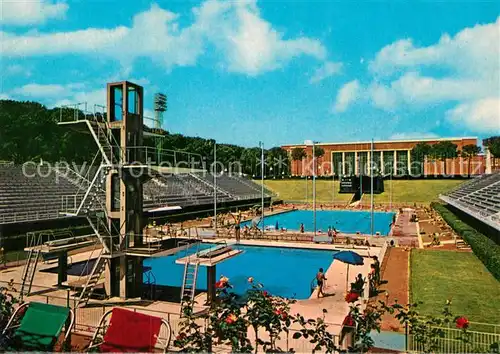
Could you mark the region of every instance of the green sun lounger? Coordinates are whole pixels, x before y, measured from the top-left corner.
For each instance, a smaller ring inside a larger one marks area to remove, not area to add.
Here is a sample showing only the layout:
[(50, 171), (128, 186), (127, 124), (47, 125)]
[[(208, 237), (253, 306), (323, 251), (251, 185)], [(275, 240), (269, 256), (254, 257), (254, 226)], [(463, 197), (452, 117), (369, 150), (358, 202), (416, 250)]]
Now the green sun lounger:
[[(21, 305), (13, 314), (2, 334), (8, 338), (7, 345), (9, 351), (52, 351), (62, 331), (69, 319), (70, 319), (69, 327), (66, 329), (65, 340), (67, 339), (74, 323), (74, 315), (71, 309), (64, 307), (36, 302), (32, 302)], [(25, 308), (25, 312), (18, 324), (14, 323), (19, 313)]]

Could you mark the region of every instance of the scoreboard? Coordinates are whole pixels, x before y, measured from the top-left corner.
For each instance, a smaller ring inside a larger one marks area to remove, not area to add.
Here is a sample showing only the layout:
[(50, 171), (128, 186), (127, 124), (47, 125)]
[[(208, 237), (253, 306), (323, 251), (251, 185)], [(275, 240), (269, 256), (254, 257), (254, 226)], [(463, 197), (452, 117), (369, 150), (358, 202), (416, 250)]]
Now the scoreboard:
[(355, 176), (343, 176), (345, 177), (341, 177), (340, 184), (340, 188), (339, 193), (355, 193), (359, 188), (359, 178)]
[[(362, 193), (370, 193), (371, 185), (371, 180), (370, 176), (343, 176), (340, 180), (340, 184), (339, 193), (355, 193), (362, 188)], [(379, 194), (384, 192), (384, 179), (380, 176), (373, 177), (374, 190), (374, 194)]]

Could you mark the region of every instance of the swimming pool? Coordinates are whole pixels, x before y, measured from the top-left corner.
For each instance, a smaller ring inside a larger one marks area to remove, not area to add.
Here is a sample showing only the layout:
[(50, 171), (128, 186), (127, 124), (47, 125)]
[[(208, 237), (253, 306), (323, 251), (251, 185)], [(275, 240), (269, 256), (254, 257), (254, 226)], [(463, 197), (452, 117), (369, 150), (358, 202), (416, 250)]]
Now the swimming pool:
[[(316, 273), (320, 267), (327, 269), (331, 264), (334, 251), (311, 250), (292, 248), (248, 246), (238, 245), (239, 249), (244, 250), (241, 254), (216, 265), (217, 279), (222, 275), (227, 276), (234, 288), (233, 290), (238, 294), (242, 294), (249, 288), (248, 279), (250, 277), (263, 284), (265, 289), (275, 295), (282, 296), (287, 298), (306, 299), (310, 297), (310, 284)], [(184, 257), (184, 250), (172, 256), (144, 259), (144, 265), (151, 267), (156, 279), (156, 284), (181, 287), (184, 269), (184, 265), (175, 264), (176, 259)], [(199, 267), (196, 288), (200, 290), (207, 290), (207, 272), (206, 267)], [(213, 248), (213, 244), (202, 244), (199, 249)], [(197, 246), (192, 246), (189, 253), (194, 253)]]
[[(330, 225), (341, 232), (354, 234), (358, 231), (363, 234), (370, 234), (370, 223), (371, 215), (370, 211), (327, 210), (316, 210), (316, 220), (317, 230), (321, 230), (326, 233)], [(275, 227), (277, 222), (280, 229), (283, 227), (289, 230), (299, 230), (302, 222), (306, 231), (314, 231), (313, 218), (313, 210), (296, 210), (269, 216), (265, 216), (264, 222), (266, 227), (268, 226)], [(374, 212), (374, 233), (378, 232), (382, 235), (387, 235), (390, 230), (390, 226), (394, 213), (390, 212)], [(241, 224), (251, 227), (251, 221), (247, 221)]]

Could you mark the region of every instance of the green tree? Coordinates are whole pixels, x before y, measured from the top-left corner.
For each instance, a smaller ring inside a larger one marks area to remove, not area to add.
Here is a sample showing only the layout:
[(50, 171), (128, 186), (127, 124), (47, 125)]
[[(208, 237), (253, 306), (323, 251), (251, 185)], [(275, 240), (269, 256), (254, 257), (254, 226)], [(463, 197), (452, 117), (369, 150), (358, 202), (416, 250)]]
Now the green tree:
[(429, 144), (421, 142), (414, 146), (410, 153), (411, 155), (411, 159), (412, 163), (414, 162), (418, 163), (415, 170), (412, 172), (416, 175), (421, 175), (423, 172), (423, 164), (425, 160), (425, 157), (430, 155), (432, 150), (432, 148)]
[[(307, 155), (307, 154), (304, 148), (299, 147), (295, 147), (297, 148), (292, 149), (291, 153), (291, 157), (293, 161), (302, 161)], [(299, 172), (297, 168), (296, 174), (300, 173)]]
[(320, 158), (324, 156), (325, 152), (324, 149), (318, 146), (315, 146), (314, 151), (314, 155), (316, 158)]
[(468, 159), (468, 177), (470, 177), (471, 173), (471, 162), (472, 158), (476, 156), (481, 152), (481, 148), (478, 146), (474, 144), (468, 144), (463, 147), (461, 152), (461, 156)]
[(430, 156), (435, 159), (442, 161), (443, 165), (443, 174), (447, 176), (446, 159), (450, 158), (454, 158), (458, 156), (457, 145), (449, 141), (441, 141), (431, 146), (433, 147), (430, 152)]
[(492, 164), (494, 169), (496, 169), (496, 161), (500, 156), (500, 136), (495, 136), (484, 140), (484, 145), (487, 147), (491, 154), (493, 158)]
[(267, 151), (266, 164), (271, 168), (272, 166), (272, 173), (274, 177), (279, 176), (283, 174), (289, 174), (288, 152), (280, 147), (273, 147)]

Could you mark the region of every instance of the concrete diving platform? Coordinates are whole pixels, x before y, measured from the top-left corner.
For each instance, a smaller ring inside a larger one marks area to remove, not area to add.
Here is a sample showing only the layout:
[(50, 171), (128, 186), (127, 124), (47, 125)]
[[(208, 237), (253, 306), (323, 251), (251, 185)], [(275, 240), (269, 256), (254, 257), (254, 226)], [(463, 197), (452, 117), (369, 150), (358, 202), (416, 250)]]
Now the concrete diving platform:
[(28, 252), (32, 250), (37, 250), (43, 253), (49, 253), (64, 252), (96, 244), (98, 238), (94, 235), (86, 235), (82, 236), (78, 236), (74, 237), (48, 241), (45, 242), (41, 245), (30, 247), (23, 248)]
[(139, 246), (131, 247), (127, 248), (125, 251), (126, 254), (131, 256), (146, 257), (158, 257), (169, 256), (190, 247), (194, 244), (201, 241), (193, 238), (173, 238), (169, 236), (165, 236), (160, 238), (156, 238), (155, 241), (149, 242)]
[(194, 264), (198, 263), (199, 266), (212, 267), (220, 263), (236, 256), (242, 253), (242, 250), (234, 249), (230, 246), (226, 245), (221, 245), (209, 249), (200, 251), (196, 254), (184, 257), (176, 260), (176, 264)]

